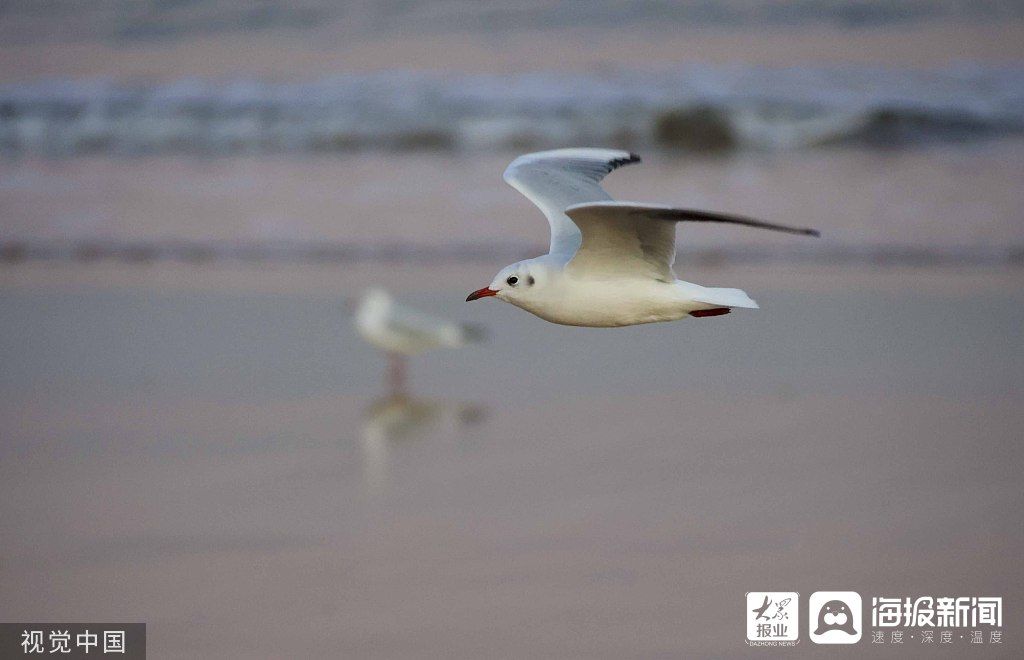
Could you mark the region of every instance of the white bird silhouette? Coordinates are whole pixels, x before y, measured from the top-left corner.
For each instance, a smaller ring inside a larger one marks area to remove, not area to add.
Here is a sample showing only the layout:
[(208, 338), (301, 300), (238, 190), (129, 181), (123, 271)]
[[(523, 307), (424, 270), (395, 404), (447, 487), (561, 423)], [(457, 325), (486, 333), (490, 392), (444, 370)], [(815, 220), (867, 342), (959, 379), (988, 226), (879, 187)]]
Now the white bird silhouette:
[(400, 396), (405, 392), (406, 370), (406, 357), (437, 348), (456, 348), (482, 340), (484, 332), (478, 326), (453, 322), (431, 316), (399, 304), (383, 289), (375, 288), (364, 293), (354, 316), (355, 328), (364, 339), (386, 353), (389, 358), (389, 388), (391, 396)]
[(676, 320), (686, 316), (715, 316), (728, 313), (734, 308), (755, 308), (759, 307), (742, 289), (709, 288), (676, 279), (672, 267), (675, 255), (675, 223), (680, 221), (729, 223), (792, 233), (818, 236), (817, 230), (785, 226), (739, 216), (649, 204), (613, 201), (599, 183), (613, 169), (641, 161), (637, 154), (610, 149), (574, 148), (527, 154), (510, 163), (503, 178), (542, 210), (552, 228), (549, 254), (515, 263), (501, 270), (489, 286), (470, 293), (466, 301), (495, 296), (553, 323), (579, 326), (610, 327)]

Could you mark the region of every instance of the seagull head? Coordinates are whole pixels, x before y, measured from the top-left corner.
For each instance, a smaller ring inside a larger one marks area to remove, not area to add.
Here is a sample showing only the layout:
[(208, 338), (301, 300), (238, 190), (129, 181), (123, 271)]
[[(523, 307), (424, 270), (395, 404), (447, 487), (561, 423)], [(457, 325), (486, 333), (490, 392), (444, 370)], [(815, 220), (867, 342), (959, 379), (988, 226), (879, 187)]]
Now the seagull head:
[(472, 301), (487, 297), (496, 297), (507, 302), (517, 304), (537, 291), (548, 280), (548, 273), (546, 268), (534, 260), (525, 260), (506, 267), (499, 272), (488, 286), (474, 291), (467, 296), (466, 301)]

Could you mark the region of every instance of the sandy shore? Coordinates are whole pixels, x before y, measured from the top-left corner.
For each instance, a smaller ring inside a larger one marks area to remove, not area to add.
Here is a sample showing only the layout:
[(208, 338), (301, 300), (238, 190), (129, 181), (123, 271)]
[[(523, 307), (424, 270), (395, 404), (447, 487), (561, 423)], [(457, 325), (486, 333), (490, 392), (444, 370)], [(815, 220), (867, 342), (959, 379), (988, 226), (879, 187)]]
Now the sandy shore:
[[(553, 327), (508, 306), (464, 304), (453, 273), (426, 269), (378, 274), (407, 300), (446, 315), (486, 323), (492, 331), (488, 346), (423, 357), (412, 366), (413, 400), (380, 402), (383, 361), (350, 330), (342, 299), (365, 281), (328, 269), (275, 274), (251, 271), (218, 280), (213, 274), (124, 268), (101, 283), (96, 270), (79, 266), (60, 281), (13, 282), (3, 268), (0, 324), (0, 528), (0, 617), (11, 620), (66, 618), (147, 621), (151, 653), (170, 658), (309, 656), (507, 658), (750, 657), (742, 635), (745, 591), (853, 589), (864, 595), (1000, 595), (1010, 604), (1023, 598), (1021, 511), (1021, 328), (1023, 304), (1017, 274), (886, 270), (714, 273), (722, 282), (749, 283), (764, 308), (754, 313), (613, 331)], [(1006, 605), (1003, 646), (981, 648), (987, 658), (1015, 657), (1021, 627)], [(859, 645), (863, 657), (892, 658), (895, 649)], [(906, 646), (899, 657), (934, 657), (930, 647)], [(813, 655), (804, 622), (795, 656)]]
[[(501, 171), (516, 154), (365, 153), (345, 157), (295, 158), (282, 157), (195, 159), (177, 157), (152, 159), (80, 158), (57, 160), (0, 161), (0, 226), (5, 240), (121, 240), (264, 241), (285, 240), (364, 244), (404, 241), (421, 245), (512, 243), (543, 246), (549, 234), (540, 212), (501, 180)], [(933, 247), (1024, 245), (1024, 225), (1020, 221), (1024, 192), (1017, 181), (1024, 168), (1024, 142), (1018, 139), (964, 146), (883, 151), (841, 148), (745, 155), (716, 159), (674, 158), (654, 152), (642, 164), (617, 171), (605, 181), (613, 196), (735, 212), (822, 230), (821, 246), (898, 245)], [(680, 243), (692, 247), (739, 246), (812, 247), (807, 241), (767, 232), (708, 226), (681, 229)]]
[(169, 41), (113, 43), (102, 39), (0, 46), (0, 82), (15, 82), (47, 77), (94, 77), (172, 79), (183, 76), (305, 79), (338, 73), (400, 69), (470, 72), (518, 72), (534, 70), (589, 70), (611, 66), (644, 67), (681, 63), (726, 64), (738, 63), (771, 66), (865, 64), (899, 67), (938, 67), (973, 61), (1018, 63), (1024, 56), (1024, 22), (1012, 20), (1002, 23), (960, 23), (928, 22), (851, 30), (817, 25), (780, 29), (679, 28), (667, 29), (633, 26), (625, 30), (593, 29), (520, 30), (508, 33), (452, 33), (360, 36), (337, 31), (334, 27), (297, 32), (277, 31), (190, 37)]
[[(56, 262), (42, 261), (0, 265), (0, 290), (28, 292), (75, 293), (106, 290), (193, 293), (216, 291), (248, 295), (281, 294), (334, 297), (339, 300), (352, 299), (368, 287), (379, 286), (411, 295), (436, 293), (439, 285), (451, 284), (456, 303), (465, 297), (457, 293), (467, 286), (466, 293), (490, 280), (498, 266), (481, 259), (466, 264), (442, 263), (432, 265), (372, 262), (330, 265), (275, 263), (266, 264), (232, 263), (187, 264), (174, 262), (127, 264), (115, 261), (87, 262)], [(699, 263), (688, 265), (682, 260), (677, 265), (691, 280), (709, 283), (718, 282), (765, 291), (787, 291), (822, 295), (839, 290), (938, 295), (948, 293), (964, 296), (980, 292), (1012, 291), (1019, 287), (1022, 275), (1020, 267), (962, 266), (943, 267), (854, 264), (821, 265), (817, 264), (721, 264)]]

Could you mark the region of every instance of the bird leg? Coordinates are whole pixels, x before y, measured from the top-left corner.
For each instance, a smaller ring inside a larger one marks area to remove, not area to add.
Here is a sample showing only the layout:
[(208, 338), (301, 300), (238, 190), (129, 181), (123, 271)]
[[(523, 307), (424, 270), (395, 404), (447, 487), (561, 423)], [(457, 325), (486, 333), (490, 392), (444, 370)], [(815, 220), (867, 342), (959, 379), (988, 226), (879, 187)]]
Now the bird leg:
[(400, 398), (405, 396), (406, 390), (406, 361), (405, 356), (395, 352), (388, 352), (388, 365), (387, 382), (390, 398)]

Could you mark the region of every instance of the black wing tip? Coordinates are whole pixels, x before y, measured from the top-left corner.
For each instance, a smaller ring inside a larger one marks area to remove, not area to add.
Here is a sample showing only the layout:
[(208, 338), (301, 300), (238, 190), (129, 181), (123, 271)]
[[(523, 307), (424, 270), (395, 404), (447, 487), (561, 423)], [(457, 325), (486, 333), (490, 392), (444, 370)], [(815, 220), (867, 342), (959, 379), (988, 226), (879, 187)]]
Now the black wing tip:
[(636, 209), (635, 213), (646, 213), (655, 218), (672, 221), (685, 221), (718, 222), (742, 225), (792, 234), (820, 237), (821, 233), (816, 229), (774, 223), (750, 217), (712, 212), (668, 208), (652, 211), (645, 209)]
[(635, 163), (641, 162), (641, 157), (634, 152), (629, 152), (628, 156), (611, 160), (609, 163), (612, 169)]
[(814, 237), (821, 237), (820, 231), (812, 228), (795, 227), (784, 225), (778, 225), (770, 223), (762, 223), (758, 221), (758, 224), (754, 225), (762, 227), (766, 229), (774, 230), (797, 235), (804, 235)]

